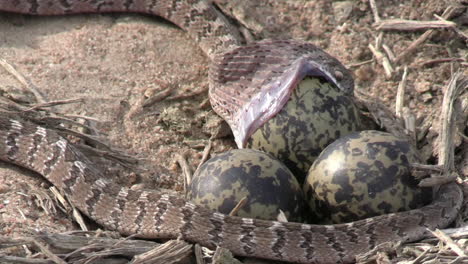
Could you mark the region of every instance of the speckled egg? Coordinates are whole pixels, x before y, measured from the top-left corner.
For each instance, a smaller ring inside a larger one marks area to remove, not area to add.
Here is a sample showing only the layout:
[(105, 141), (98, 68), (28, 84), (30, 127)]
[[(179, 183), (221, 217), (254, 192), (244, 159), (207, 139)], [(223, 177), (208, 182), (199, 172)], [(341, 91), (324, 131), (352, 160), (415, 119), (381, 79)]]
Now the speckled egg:
[(388, 133), (370, 130), (350, 134), (337, 140), (325, 148), (310, 168), (304, 188), (309, 205), (328, 223), (340, 223), (353, 221), (374, 216), (413, 209), (421, 206), (426, 203), (430, 193), (427, 189), (417, 188), (417, 181), (411, 176), (409, 164), (417, 160), (415, 153), (411, 145), (403, 139), (398, 138)]
[(263, 151), (272, 155), (284, 163), (295, 175), (302, 184), (312, 163), (326, 146), (340, 137), (359, 130), (361, 126), (357, 108), (351, 98), (332, 84), (321, 78), (306, 77), (292, 93), (288, 102), (279, 113), (268, 121), (254, 133), (248, 141), (246, 147)]
[(276, 220), (280, 209), (290, 221), (301, 221), (303, 210), (307, 208), (300, 185), (286, 166), (270, 155), (256, 150), (243, 149), (225, 152), (213, 157), (201, 166), (194, 175), (191, 183), (187, 191), (187, 198), (195, 203), (228, 215), (243, 197), (247, 197), (247, 203), (237, 212), (237, 216), (270, 220)]

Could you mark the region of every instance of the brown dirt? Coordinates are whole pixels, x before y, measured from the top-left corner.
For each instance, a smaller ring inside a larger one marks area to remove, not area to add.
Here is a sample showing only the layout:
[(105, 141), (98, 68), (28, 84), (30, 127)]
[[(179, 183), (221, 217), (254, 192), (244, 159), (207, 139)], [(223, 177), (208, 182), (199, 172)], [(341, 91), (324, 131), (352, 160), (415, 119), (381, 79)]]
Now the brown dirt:
[[(63, 113), (90, 116), (99, 120), (98, 128), (113, 146), (118, 147), (142, 159), (136, 183), (146, 188), (161, 186), (179, 191), (183, 189), (181, 169), (175, 164), (174, 153), (184, 154), (193, 171), (200, 161), (204, 147), (219, 125), (219, 120), (207, 103), (207, 71), (209, 62), (195, 42), (180, 29), (158, 18), (134, 15), (80, 15), (65, 17), (32, 17), (0, 13), (0, 56), (13, 65), (50, 100), (85, 98), (84, 102), (58, 107)], [(242, 20), (253, 29), (256, 38), (298, 38), (313, 42), (338, 58), (353, 70), (358, 90), (380, 98), (393, 109), (397, 89), (405, 64), (409, 69), (407, 85), (408, 105), (419, 116), (428, 115), (440, 108), (443, 87), (447, 85), (453, 69), (466, 65), (466, 42), (451, 30), (439, 30), (410, 56), (394, 66), (396, 71), (391, 78), (386, 78), (382, 66), (374, 61), (360, 66), (355, 65), (374, 58), (367, 45), (374, 44), (380, 32), (375, 29), (373, 16), (368, 0), (332, 2), (327, 0), (309, 1), (256, 1), (239, 0), (229, 2), (235, 13), (245, 15)], [(77, 229), (77, 225), (63, 212), (48, 214), (37, 205), (33, 192), (44, 191), (45, 181), (29, 172), (0, 162), (0, 235), (17, 236), (26, 234), (32, 230), (44, 230), (58, 232)], [(377, 1), (381, 19), (394, 18), (421, 20), (434, 20), (434, 14), (441, 15), (452, 1), (430, 0)], [(384, 32), (382, 40), (397, 55), (425, 31), (407, 32)], [(186, 99), (164, 100), (144, 109), (134, 107), (149, 94), (153, 94), (165, 89), (172, 89), (172, 96), (201, 92)], [(19, 90), (23, 87), (9, 74), (0, 69), (0, 90)], [(234, 147), (231, 138), (214, 141), (213, 154)], [(437, 63), (427, 66), (420, 66), (425, 61), (447, 57), (465, 59), (463, 63)], [(466, 35), (467, 12), (454, 20)], [(122, 184), (133, 185), (135, 180), (119, 173), (119, 180)]]

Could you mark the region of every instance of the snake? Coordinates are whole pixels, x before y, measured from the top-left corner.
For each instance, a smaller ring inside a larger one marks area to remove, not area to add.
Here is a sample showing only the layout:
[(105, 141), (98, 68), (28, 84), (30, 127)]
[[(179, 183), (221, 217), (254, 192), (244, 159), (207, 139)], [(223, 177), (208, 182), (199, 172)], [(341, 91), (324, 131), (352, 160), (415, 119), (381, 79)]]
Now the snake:
[[(428, 235), (430, 230), (447, 227), (456, 217), (463, 203), (463, 195), (460, 187), (454, 182), (440, 186), (431, 203), (418, 209), (378, 216), (344, 224), (326, 225), (271, 221), (231, 216), (212, 211), (196, 205), (177, 195), (164, 193), (160, 190), (134, 190), (120, 186), (105, 177), (99, 167), (76, 147), (53, 130), (22, 119), (12, 114), (3, 113), (0, 117), (0, 160), (37, 172), (66, 194), (70, 200), (79, 210), (106, 229), (115, 230), (122, 234), (148, 239), (181, 239), (210, 248), (222, 247), (231, 251), (234, 255), (300, 263), (353, 263), (358, 255), (366, 253), (383, 243), (404, 243), (418, 240)], [(353, 94), (354, 85), (350, 72), (336, 59), (313, 44), (297, 40), (268, 40), (246, 43), (237, 29), (212, 3), (203, 0), (12, 0), (0, 2), (0, 11), (32, 15), (62, 15), (82, 13), (94, 13), (125, 12), (149, 14), (164, 18), (186, 31), (199, 45), (212, 62), (209, 72), (209, 96), (213, 109), (230, 125), (239, 148), (244, 147), (247, 138), (270, 117), (276, 114), (285, 103), (294, 86), (305, 76), (322, 76), (347, 94)]]

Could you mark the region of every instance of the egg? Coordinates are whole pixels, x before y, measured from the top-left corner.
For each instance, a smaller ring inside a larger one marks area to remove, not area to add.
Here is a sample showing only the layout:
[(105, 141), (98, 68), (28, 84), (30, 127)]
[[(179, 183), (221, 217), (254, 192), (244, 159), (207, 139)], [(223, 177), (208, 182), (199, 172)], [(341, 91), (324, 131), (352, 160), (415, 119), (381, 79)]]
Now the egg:
[(304, 187), (306, 198), (310, 206), (322, 219), (326, 223), (338, 223), (349, 222), (374, 216), (418, 208), (428, 202), (430, 195), (429, 189), (418, 188), (416, 179), (410, 174), (410, 163), (417, 161), (415, 151), (409, 142), (385, 132), (370, 130), (350, 134), (337, 140), (325, 148), (310, 168)]
[(276, 220), (280, 210), (284, 212), (289, 221), (300, 221), (304, 218), (303, 211), (307, 208), (301, 187), (293, 175), (286, 166), (270, 155), (256, 150), (243, 149), (228, 151), (217, 155), (206, 162), (196, 171), (187, 192), (187, 198), (194, 203), (225, 214), (229, 214), (242, 198), (247, 197), (247, 203), (237, 212), (237, 216), (270, 220)]

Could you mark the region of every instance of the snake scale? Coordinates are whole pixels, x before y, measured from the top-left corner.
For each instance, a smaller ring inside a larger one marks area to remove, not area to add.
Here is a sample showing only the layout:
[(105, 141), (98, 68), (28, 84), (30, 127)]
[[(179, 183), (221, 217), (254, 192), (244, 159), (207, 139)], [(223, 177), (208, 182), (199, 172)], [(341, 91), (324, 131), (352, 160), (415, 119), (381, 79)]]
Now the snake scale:
[[(142, 238), (179, 238), (211, 248), (219, 246), (229, 249), (236, 255), (247, 256), (301, 263), (349, 263), (355, 261), (355, 256), (366, 252), (383, 242), (405, 242), (419, 240), (431, 229), (445, 227), (453, 221), (460, 209), (463, 200), (462, 193), (457, 184), (451, 183), (440, 187), (431, 204), (412, 211), (390, 214), (344, 224), (332, 225), (314, 225), (268, 221), (228, 216), (201, 208), (179, 197), (155, 191), (137, 191), (118, 186), (103, 176), (95, 164), (66, 140), (53, 131), (31, 123), (22, 121), (10, 115), (4, 114), (0, 118), (0, 159), (37, 172), (66, 193), (77, 208), (107, 229), (116, 230), (124, 235), (135, 235)], [(240, 148), (252, 129), (252, 124), (259, 125), (265, 117), (263, 110), (245, 115), (247, 102), (252, 102), (252, 97), (268, 99), (267, 105), (282, 104), (274, 98), (288, 98), (283, 95), (271, 96), (260, 88), (267, 82), (295, 84), (299, 79), (310, 73), (324, 76), (346, 92), (352, 92), (353, 84), (348, 71), (334, 58), (312, 45), (296, 41), (264, 41), (241, 47), (240, 35), (222, 14), (207, 2), (202, 0), (13, 0), (0, 2), (0, 11), (37, 15), (61, 15), (77, 13), (128, 12), (153, 14), (167, 19), (185, 30), (199, 43), (201, 48), (214, 62), (210, 72), (210, 98), (214, 108), (232, 127)], [(239, 81), (234, 88), (219, 88), (233, 80)], [(256, 115), (248, 124), (242, 124), (243, 119)], [(238, 95), (234, 90), (241, 88), (246, 91)], [(259, 76), (264, 77), (266, 81), (258, 80)], [(261, 75), (252, 75), (257, 70)], [(274, 56), (282, 53), (282, 57)]]

